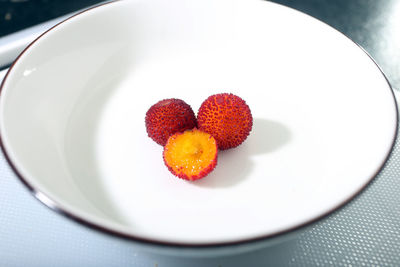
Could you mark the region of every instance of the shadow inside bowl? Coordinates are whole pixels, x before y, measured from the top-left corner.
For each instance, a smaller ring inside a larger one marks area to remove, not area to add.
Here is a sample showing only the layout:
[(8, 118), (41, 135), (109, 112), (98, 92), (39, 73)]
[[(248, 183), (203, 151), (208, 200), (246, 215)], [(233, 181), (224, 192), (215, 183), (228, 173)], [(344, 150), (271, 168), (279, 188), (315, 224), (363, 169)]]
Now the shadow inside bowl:
[(278, 150), (290, 142), (292, 135), (288, 127), (279, 122), (260, 118), (255, 118), (253, 122), (253, 127), (252, 131), (247, 139), (243, 144), (236, 148), (222, 151), (219, 151), (217, 167), (209, 176), (191, 183), (198, 186), (216, 188), (233, 186), (239, 183), (248, 177), (251, 173), (254, 167), (254, 164), (251, 158), (258, 155), (272, 153)]
[[(90, 78), (84, 86), (85, 88), (77, 101), (66, 127), (65, 142), (65, 149), (66, 159), (73, 181), (83, 196), (95, 210), (98, 216), (119, 223), (123, 225), (127, 225), (123, 215), (119, 213), (118, 209), (108, 195), (106, 188), (102, 181), (97, 160), (96, 151), (96, 136), (98, 129), (98, 123), (104, 107), (119, 85), (125, 75), (127, 75), (126, 71), (128, 62), (123, 60), (124, 55), (118, 52), (107, 60), (94, 76)], [(109, 66), (119, 66), (111, 72)]]

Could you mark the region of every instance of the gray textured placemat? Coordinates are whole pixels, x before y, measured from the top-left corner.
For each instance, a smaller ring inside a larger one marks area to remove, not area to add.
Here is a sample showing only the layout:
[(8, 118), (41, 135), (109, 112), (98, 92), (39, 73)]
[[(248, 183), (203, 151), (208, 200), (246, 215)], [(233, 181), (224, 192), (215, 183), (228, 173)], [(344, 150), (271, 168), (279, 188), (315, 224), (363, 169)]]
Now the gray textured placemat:
[(338, 266), (400, 266), (400, 153), (399, 140), (397, 140), (391, 156), (385, 167), (361, 195), (342, 210), (332, 215), (329, 219), (318, 224), (310, 231), (302, 235), (293, 256), (294, 266), (320, 266), (334, 264)]
[[(380, 266), (400, 266), (400, 144), (397, 140), (391, 156), (383, 169), (362, 194), (342, 209), (293, 240), (273, 247), (241, 255), (211, 259), (195, 259), (175, 258), (137, 251), (127, 242), (107, 236), (77, 224), (53, 212), (34, 199), (9, 168), (2, 154), (0, 156), (0, 266), (132, 266), (168, 267), (191, 266), (213, 266), (217, 267), (240, 266)], [(4, 73), (0, 73), (0, 80)]]

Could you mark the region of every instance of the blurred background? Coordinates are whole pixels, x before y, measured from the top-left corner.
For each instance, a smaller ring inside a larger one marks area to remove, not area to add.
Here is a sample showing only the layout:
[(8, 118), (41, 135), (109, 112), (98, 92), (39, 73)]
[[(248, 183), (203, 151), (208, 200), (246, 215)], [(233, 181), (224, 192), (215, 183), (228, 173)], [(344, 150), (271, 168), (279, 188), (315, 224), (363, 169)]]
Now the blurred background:
[(0, 0), (0, 36), (3, 36), (49, 20), (74, 12), (78, 10), (101, 2), (102, 1), (88, 0), (71, 1), (57, 0)]

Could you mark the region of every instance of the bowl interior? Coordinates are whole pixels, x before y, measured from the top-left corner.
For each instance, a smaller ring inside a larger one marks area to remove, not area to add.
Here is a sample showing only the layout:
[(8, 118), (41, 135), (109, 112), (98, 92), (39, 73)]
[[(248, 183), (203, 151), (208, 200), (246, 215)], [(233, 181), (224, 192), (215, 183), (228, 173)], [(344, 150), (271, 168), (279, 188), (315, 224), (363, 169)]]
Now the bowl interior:
[[(385, 78), (374, 63), (357, 45), (326, 25), (301, 13), (264, 1), (215, 1), (154, 0), (150, 1), (119, 1), (90, 10), (72, 18), (49, 31), (32, 44), (18, 59), (6, 77), (1, 93), (0, 128), (4, 151), (23, 179), (49, 202), (87, 222), (130, 236), (157, 241), (184, 244), (218, 244), (268, 236), (293, 229), (310, 222), (332, 211), (350, 199), (372, 179), (383, 165), (390, 151), (396, 132), (397, 114), (392, 92)], [(220, 153), (216, 170), (202, 180), (190, 183), (174, 177), (164, 166), (161, 147), (147, 137), (143, 119), (147, 109), (158, 100), (175, 97), (185, 100), (196, 112), (202, 101), (212, 94), (229, 91), (240, 96), (250, 105), (254, 119), (253, 131), (244, 144), (237, 148)]]

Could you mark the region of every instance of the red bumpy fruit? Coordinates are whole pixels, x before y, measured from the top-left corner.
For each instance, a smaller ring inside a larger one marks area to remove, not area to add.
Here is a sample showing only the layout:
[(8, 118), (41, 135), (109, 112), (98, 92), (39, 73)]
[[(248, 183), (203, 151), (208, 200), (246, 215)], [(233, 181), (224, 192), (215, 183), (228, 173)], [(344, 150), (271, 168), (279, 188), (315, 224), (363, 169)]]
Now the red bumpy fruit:
[(251, 112), (249, 107), (243, 99), (235, 95), (226, 93), (216, 94), (209, 97), (203, 102), (199, 110), (197, 117), (198, 128), (212, 135), (216, 139), (219, 149), (223, 150), (236, 147), (243, 143), (248, 136), (252, 128), (253, 120)]
[(196, 125), (196, 118), (194, 113), (191, 107), (186, 103), (183, 100), (171, 98), (173, 99), (168, 99), (162, 100), (150, 107), (146, 114), (145, 121), (146, 129), (149, 137), (153, 139), (157, 143), (163, 146), (167, 143), (168, 138), (172, 135), (178, 132), (182, 132), (189, 129), (193, 129)]
[(216, 140), (209, 134), (194, 128), (193, 130), (188, 130), (182, 133), (180, 132), (173, 135), (169, 138), (167, 144), (165, 145), (163, 153), (164, 163), (173, 174), (180, 178), (188, 180), (196, 180), (204, 177), (207, 175), (216, 167), (217, 163), (218, 150)]

